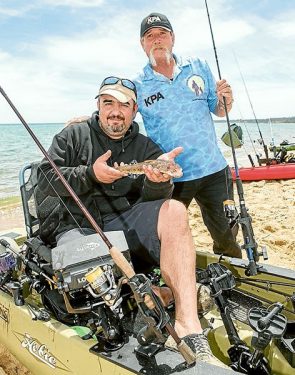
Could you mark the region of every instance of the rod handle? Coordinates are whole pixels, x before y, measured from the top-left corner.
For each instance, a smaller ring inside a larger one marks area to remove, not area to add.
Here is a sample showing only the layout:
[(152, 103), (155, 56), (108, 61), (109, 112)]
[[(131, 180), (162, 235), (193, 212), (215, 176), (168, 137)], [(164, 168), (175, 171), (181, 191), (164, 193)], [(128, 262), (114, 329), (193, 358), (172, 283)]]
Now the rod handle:
[(115, 263), (121, 270), (126, 276), (129, 280), (130, 279), (134, 276), (135, 276), (135, 272), (133, 268), (126, 258), (124, 256), (119, 249), (114, 246), (110, 248), (109, 251)]
[(196, 358), (195, 354), (190, 347), (186, 344), (184, 340), (182, 339), (180, 343), (177, 346), (178, 349), (180, 353), (183, 357), (187, 363), (189, 365), (190, 365), (196, 362)]

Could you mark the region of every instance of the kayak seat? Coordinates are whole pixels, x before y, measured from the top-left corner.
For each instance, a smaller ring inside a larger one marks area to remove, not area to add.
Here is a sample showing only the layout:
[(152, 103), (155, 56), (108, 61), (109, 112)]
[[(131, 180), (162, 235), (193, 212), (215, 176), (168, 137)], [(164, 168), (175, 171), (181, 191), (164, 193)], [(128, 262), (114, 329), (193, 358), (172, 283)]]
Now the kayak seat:
[[(37, 172), (40, 162), (36, 161), (23, 166), (19, 174), (20, 189), (22, 201), (24, 216), (27, 237), (28, 239), (26, 242), (32, 252), (47, 263), (52, 264), (52, 251), (57, 246), (55, 238), (58, 229), (59, 223), (60, 200), (58, 196), (51, 196), (44, 194), (38, 186)], [(126, 241), (124, 233), (120, 231), (116, 232), (109, 232), (111, 236), (115, 235), (112, 239), (115, 243), (117, 247), (126, 247)], [(71, 245), (74, 253), (75, 245)], [(90, 242), (91, 236), (87, 236)], [(75, 238), (75, 242), (79, 243), (79, 241)], [(107, 238), (108, 236), (108, 232), (106, 232)], [(103, 242), (100, 246), (104, 246)]]
[(24, 165), (20, 171), (19, 176), (20, 190), (22, 201), (24, 216), (26, 231), (28, 238), (40, 236), (39, 237), (43, 240), (45, 244), (52, 246), (56, 246), (55, 239), (55, 235), (57, 231), (59, 223), (59, 214), (60, 202), (58, 197), (51, 196), (44, 194), (38, 186), (37, 181), (37, 170), (40, 162), (37, 161)]

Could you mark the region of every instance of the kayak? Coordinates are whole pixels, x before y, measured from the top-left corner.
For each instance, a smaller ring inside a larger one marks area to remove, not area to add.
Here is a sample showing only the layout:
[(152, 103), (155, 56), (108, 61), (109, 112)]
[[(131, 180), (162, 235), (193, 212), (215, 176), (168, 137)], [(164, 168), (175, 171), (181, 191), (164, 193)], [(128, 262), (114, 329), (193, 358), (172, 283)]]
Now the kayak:
[[(216, 306), (201, 318), (202, 327), (206, 330), (211, 348), (215, 356), (228, 365), (236, 358), (238, 363), (251, 362), (258, 367), (250, 372), (243, 372), (255, 375), (288, 375), (295, 374), (295, 307), (292, 301), (295, 289), (295, 271), (261, 264), (257, 276), (247, 276), (247, 260), (224, 258), (205, 252), (197, 252), (198, 276), (199, 281), (211, 279), (210, 285), (216, 296)], [(146, 347), (140, 346), (137, 338), (142, 326), (135, 309), (123, 317), (123, 324), (126, 336), (123, 345), (111, 350), (106, 350), (99, 341), (99, 336), (89, 335), (89, 328), (81, 325), (66, 324), (57, 320), (51, 312), (47, 320), (40, 318), (40, 301), (36, 293), (26, 296), (24, 304), (20, 303), (20, 298), (15, 293), (16, 289), (8, 283), (2, 283), (0, 290), (0, 342), (7, 347), (10, 352), (34, 374), (48, 375), (53, 373), (57, 375), (68, 373), (82, 375), (86, 373), (108, 375), (155, 374), (185, 374), (229, 375), (239, 372), (215, 366), (201, 362), (187, 366), (181, 354), (167, 349), (162, 345), (152, 344)], [(74, 268), (80, 272), (83, 262)], [(33, 274), (37, 291), (37, 277)], [(256, 343), (251, 339), (256, 335)], [(89, 249), (94, 246), (92, 240)]]
[[(162, 281), (158, 269), (146, 275), (135, 273), (130, 263), (130, 252), (123, 232), (106, 232), (105, 236), (113, 244), (111, 257), (109, 248), (97, 233), (54, 247), (47, 246), (33, 230), (37, 225), (34, 202), (31, 201), (36, 168), (31, 165), (31, 174), (26, 183), (24, 178), (29, 166), (24, 167), (20, 174), (20, 184), (26, 227), (26, 235), (22, 236), (12, 230), (0, 235), (0, 342), (34, 375), (64, 374), (68, 373), (78, 375), (88, 374), (115, 375), (148, 374), (184, 374), (228, 375), (238, 373), (253, 375), (295, 375), (295, 271), (258, 263), (261, 254), (247, 247), (247, 259), (236, 259), (205, 252), (196, 252), (197, 262), (196, 276), (199, 284), (209, 288), (214, 303), (207, 309), (203, 309), (200, 320), (214, 356), (219, 359), (226, 368), (199, 361), (195, 363), (194, 356), (181, 340), (179, 344), (182, 354), (171, 350), (165, 344), (173, 326), (175, 311), (173, 303), (166, 308), (154, 297), (152, 286), (160, 286)], [(120, 267), (114, 262), (114, 258), (120, 261)]]
[[(248, 181), (271, 180), (276, 180), (295, 179), (295, 163), (284, 163), (278, 164), (265, 166), (249, 167), (243, 167), (239, 168), (239, 176), (242, 181)], [(236, 177), (235, 169), (233, 167), (231, 170), (234, 181)]]

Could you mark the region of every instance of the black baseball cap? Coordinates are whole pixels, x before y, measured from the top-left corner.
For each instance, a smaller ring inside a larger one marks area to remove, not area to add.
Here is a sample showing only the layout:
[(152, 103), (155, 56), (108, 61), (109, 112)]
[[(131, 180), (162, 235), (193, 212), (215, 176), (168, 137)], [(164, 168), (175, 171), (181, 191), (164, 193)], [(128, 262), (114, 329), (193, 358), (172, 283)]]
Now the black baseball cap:
[(152, 13), (143, 19), (141, 23), (140, 35), (141, 39), (144, 35), (149, 29), (159, 27), (167, 30), (173, 32), (173, 29), (168, 19), (165, 15), (158, 13)]

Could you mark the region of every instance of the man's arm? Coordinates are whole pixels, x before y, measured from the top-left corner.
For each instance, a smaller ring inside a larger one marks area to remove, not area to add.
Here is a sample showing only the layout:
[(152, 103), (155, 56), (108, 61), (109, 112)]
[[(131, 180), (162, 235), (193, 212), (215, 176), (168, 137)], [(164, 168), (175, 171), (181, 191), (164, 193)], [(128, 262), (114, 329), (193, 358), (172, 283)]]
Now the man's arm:
[(86, 115), (84, 116), (76, 117), (72, 118), (65, 123), (65, 127), (80, 123), (85, 122), (87, 122), (91, 117)]
[[(78, 195), (87, 193), (93, 186), (94, 181), (89, 171), (89, 166), (86, 165), (70, 166), (71, 162), (74, 165), (75, 150), (72, 143), (71, 139), (66, 137), (67, 133), (62, 135), (56, 135), (53, 140), (52, 144), (48, 151), (49, 155), (57, 166), (64, 177)], [(47, 160), (43, 159), (38, 168), (38, 184), (41, 190), (49, 195), (56, 196), (56, 194), (63, 196), (69, 196), (68, 192), (65, 188)]]

